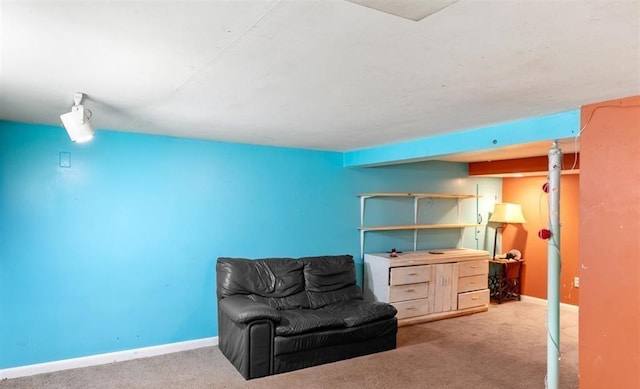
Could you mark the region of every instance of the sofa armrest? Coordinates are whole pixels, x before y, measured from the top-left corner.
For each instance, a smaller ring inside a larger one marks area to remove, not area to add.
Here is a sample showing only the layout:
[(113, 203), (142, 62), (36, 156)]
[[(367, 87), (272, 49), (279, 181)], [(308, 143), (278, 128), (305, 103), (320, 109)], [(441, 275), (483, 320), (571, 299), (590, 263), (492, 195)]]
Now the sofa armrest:
[(254, 301), (242, 295), (235, 295), (224, 298), (218, 302), (219, 308), (231, 321), (238, 323), (248, 323), (252, 321), (265, 319), (279, 322), (281, 319), (279, 312), (274, 308), (262, 303)]
[(275, 323), (280, 321), (280, 316), (277, 310), (265, 304), (254, 301), (242, 295), (235, 295), (218, 300), (218, 345), (220, 350), (242, 375), (246, 379), (257, 378), (272, 374), (273, 358), (273, 344)]

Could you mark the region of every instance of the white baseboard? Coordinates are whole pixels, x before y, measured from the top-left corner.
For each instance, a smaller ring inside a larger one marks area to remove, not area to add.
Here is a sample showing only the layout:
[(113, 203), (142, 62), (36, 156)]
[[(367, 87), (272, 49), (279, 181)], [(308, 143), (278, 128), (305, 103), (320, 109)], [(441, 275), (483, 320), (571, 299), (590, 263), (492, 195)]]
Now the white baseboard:
[(56, 361), (4, 369), (0, 369), (0, 380), (28, 376), (57, 371), (112, 363), (172, 353), (205, 347), (214, 346), (218, 345), (218, 337), (206, 338), (148, 347), (122, 351)]
[[(524, 301), (530, 302), (543, 305), (547, 305), (547, 301), (548, 300), (535, 297), (521, 295), (521, 300)], [(578, 312), (579, 310), (579, 306), (569, 304), (565, 303), (560, 303), (560, 307), (564, 309), (566, 309)]]

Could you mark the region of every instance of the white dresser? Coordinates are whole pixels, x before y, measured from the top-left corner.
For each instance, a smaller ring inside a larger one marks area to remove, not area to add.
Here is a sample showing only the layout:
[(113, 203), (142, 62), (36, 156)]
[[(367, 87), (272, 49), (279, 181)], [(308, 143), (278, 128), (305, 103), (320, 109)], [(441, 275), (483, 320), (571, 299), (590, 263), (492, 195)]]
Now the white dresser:
[(369, 301), (379, 301), (391, 303), (398, 311), (397, 315), (400, 326), (486, 311), (489, 303), (488, 270), (489, 253), (485, 251), (466, 249), (439, 249), (441, 250), (418, 251), (399, 253), (397, 257), (391, 257), (389, 253), (364, 254), (364, 297)]

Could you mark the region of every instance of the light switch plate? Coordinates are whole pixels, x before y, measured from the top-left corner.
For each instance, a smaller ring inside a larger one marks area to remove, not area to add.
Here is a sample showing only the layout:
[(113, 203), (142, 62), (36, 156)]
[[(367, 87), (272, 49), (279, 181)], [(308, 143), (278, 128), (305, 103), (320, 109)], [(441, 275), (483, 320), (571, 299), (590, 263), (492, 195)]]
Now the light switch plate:
[(70, 152), (60, 152), (59, 155), (59, 167), (64, 168), (70, 168), (71, 164)]

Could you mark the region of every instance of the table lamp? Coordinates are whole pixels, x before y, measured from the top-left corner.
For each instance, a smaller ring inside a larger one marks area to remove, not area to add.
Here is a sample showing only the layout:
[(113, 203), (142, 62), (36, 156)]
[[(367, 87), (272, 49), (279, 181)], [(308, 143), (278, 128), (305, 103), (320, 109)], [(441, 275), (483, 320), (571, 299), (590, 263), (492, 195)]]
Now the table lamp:
[(496, 203), (492, 214), (488, 221), (489, 222), (502, 223), (502, 226), (496, 227), (496, 231), (494, 235), (494, 246), (492, 259), (495, 259), (498, 232), (501, 227), (503, 230), (506, 224), (516, 224), (525, 223), (526, 221), (522, 213), (521, 206), (522, 205), (509, 203)]

